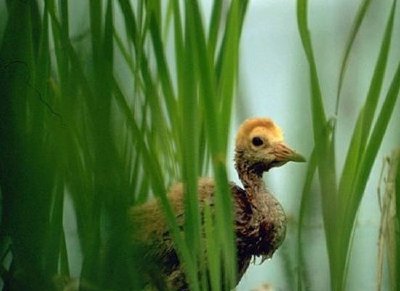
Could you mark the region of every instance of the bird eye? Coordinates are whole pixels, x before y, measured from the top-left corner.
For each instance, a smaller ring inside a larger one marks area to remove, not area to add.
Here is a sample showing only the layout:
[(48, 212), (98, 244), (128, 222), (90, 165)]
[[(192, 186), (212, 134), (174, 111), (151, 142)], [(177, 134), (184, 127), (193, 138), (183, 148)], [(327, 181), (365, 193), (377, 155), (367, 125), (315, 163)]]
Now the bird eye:
[(263, 141), (262, 139), (258, 137), (254, 137), (252, 140), (252, 143), (253, 145), (258, 147), (259, 146), (263, 145)]

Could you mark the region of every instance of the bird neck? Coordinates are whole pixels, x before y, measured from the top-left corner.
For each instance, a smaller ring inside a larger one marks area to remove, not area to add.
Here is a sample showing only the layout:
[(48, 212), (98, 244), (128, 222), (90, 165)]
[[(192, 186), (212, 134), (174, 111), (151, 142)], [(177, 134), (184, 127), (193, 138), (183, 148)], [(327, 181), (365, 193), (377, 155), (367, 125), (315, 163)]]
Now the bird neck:
[(253, 199), (258, 200), (259, 196), (263, 193), (267, 193), (264, 182), (262, 178), (263, 173), (267, 170), (264, 164), (260, 163), (253, 164), (248, 162), (248, 159), (246, 159), (244, 151), (237, 150), (235, 156), (235, 166), (239, 177), (250, 199), (253, 200)]

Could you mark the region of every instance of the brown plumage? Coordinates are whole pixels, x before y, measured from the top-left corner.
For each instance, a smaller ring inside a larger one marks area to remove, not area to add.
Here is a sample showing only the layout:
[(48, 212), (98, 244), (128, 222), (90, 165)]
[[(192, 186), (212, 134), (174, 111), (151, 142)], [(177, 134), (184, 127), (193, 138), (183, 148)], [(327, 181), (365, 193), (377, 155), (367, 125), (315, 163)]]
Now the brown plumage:
[[(305, 159), (284, 144), (281, 130), (269, 118), (253, 118), (245, 121), (241, 126), (237, 134), (235, 150), (235, 166), (244, 189), (231, 182), (231, 191), (234, 199), (235, 215), (235, 225), (238, 261), (238, 283), (250, 263), (252, 257), (270, 258), (283, 241), (286, 230), (286, 216), (281, 206), (274, 196), (266, 190), (262, 177), (263, 173), (274, 167), (280, 166), (289, 161), (301, 162)], [(161, 206), (156, 200), (151, 200), (145, 204), (132, 208), (129, 213), (132, 224), (132, 238), (135, 244), (145, 246), (143, 257), (157, 262), (159, 267), (155, 272), (151, 271), (149, 276), (159, 276), (160, 282), (165, 281), (168, 289), (183, 290), (188, 288), (177, 258)], [(177, 184), (170, 190), (168, 197), (175, 212), (179, 226), (183, 226), (184, 220), (184, 197), (182, 184)], [(200, 178), (198, 184), (199, 199), (201, 207), (206, 203), (213, 206), (214, 182), (209, 178)]]

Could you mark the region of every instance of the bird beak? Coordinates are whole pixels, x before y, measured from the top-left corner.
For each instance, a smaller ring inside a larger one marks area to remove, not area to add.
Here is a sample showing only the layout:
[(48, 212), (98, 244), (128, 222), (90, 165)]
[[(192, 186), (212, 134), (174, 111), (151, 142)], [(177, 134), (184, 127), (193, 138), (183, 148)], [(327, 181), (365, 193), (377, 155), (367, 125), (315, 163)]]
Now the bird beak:
[(274, 147), (274, 152), (273, 150), (277, 162), (281, 162), (285, 163), (290, 161), (297, 162), (305, 162), (306, 160), (303, 156), (293, 150), (284, 144), (282, 143), (277, 143)]

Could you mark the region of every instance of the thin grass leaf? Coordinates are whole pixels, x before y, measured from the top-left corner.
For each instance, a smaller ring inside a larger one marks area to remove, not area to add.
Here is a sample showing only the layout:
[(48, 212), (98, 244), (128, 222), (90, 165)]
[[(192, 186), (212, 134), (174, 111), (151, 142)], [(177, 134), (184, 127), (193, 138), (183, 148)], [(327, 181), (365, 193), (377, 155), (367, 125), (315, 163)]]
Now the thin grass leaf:
[[(223, 43), (224, 53), (222, 56), (221, 69), (221, 73), (218, 85), (218, 94), (221, 98), (220, 107), (220, 111), (223, 118), (221, 121), (221, 132), (226, 133), (222, 138), (223, 141), (227, 141), (228, 137), (233, 97), (237, 75), (238, 61), (239, 54), (238, 47), (241, 28), (233, 23), (239, 23), (241, 2), (246, 2), (244, 1), (233, 1), (231, 4), (227, 22), (227, 25), (224, 37), (224, 45)], [(227, 142), (222, 147), (227, 148)]]
[(322, 205), (326, 239), (328, 247), (328, 252), (330, 260), (330, 269), (333, 278), (335, 276), (337, 264), (335, 262), (336, 257), (334, 253), (334, 242), (335, 236), (334, 231), (336, 200), (337, 193), (336, 184), (334, 150), (333, 138), (331, 138), (332, 129), (326, 118), (318, 76), (316, 64), (313, 52), (310, 33), (308, 28), (307, 9), (307, 0), (297, 0), (297, 15), (298, 27), (303, 45), (309, 65), (310, 74), (311, 96), (311, 103), (313, 127), (315, 148), (319, 163), (318, 167), (322, 198)]
[[(200, 224), (200, 214), (197, 185), (197, 178), (199, 174), (198, 149), (199, 140), (198, 139), (199, 134), (198, 130), (200, 119), (196, 109), (198, 102), (198, 96), (195, 75), (192, 71), (194, 66), (194, 50), (192, 46), (191, 37), (185, 30), (186, 45), (181, 56), (183, 62), (180, 66), (183, 71), (181, 82), (181, 89), (179, 99), (180, 114), (182, 117), (179, 125), (182, 134), (180, 137), (181, 163), (182, 174), (185, 185), (185, 215), (188, 214), (185, 218), (185, 231), (188, 235), (186, 238), (187, 245), (191, 247), (191, 254), (193, 258), (193, 262), (200, 262), (192, 266), (193, 272), (200, 275), (203, 279), (206, 272), (202, 265), (201, 256), (205, 253), (201, 251), (205, 248), (201, 245), (202, 239)], [(195, 288), (201, 288), (201, 283), (200, 280), (194, 284)], [(185, 28), (189, 27), (186, 17)], [(176, 15), (178, 23), (181, 16)], [(174, 40), (179, 42), (179, 38)]]
[(318, 163), (315, 148), (310, 156), (301, 198), (299, 213), (299, 218), (297, 234), (297, 246), (298, 264), (297, 268), (298, 284), (298, 291), (309, 289), (309, 280), (307, 272), (305, 267), (306, 261), (304, 253), (303, 244), (303, 225), (307, 214), (307, 208), (306, 208), (309, 203), (311, 197), (310, 197), (312, 182), (316, 172)]
[(225, 166), (225, 161), (226, 149), (224, 149), (216, 117), (216, 88), (214, 71), (212, 70), (210, 57), (207, 50), (204, 32), (199, 28), (203, 27), (197, 1), (190, 1), (190, 6), (185, 6), (192, 8), (186, 10), (188, 16), (191, 33), (196, 40), (196, 46), (192, 46), (196, 48), (197, 60), (197, 66), (199, 70), (200, 84), (200, 91), (204, 108), (208, 108), (205, 111), (205, 121), (210, 148), (217, 188), (215, 197), (216, 201), (216, 223), (222, 246), (224, 265), (226, 276), (226, 286), (234, 286), (236, 281), (236, 264), (235, 253), (236, 253), (234, 241), (232, 205), (229, 188), (227, 182), (227, 176)]
[(311, 78), (312, 99), (312, 107), (314, 132), (320, 134), (322, 131), (323, 127), (326, 123), (326, 117), (325, 113), (322, 99), (322, 95), (319, 84), (317, 70), (314, 56), (312, 46), (310, 33), (308, 27), (308, 19), (307, 15), (308, 5), (308, 0), (297, 0), (297, 15), (298, 27), (301, 38), (302, 43), (305, 51), (309, 66)]
[[(174, 241), (176, 245), (176, 249), (180, 257), (185, 262), (190, 266), (194, 265), (189, 251), (179, 230), (174, 213), (166, 195), (166, 188), (165, 190), (163, 179), (158, 162), (155, 158), (151, 156), (151, 148), (149, 149), (143, 140), (139, 139), (134, 141), (141, 149), (143, 156), (143, 161), (147, 166), (146, 171), (149, 176), (151, 181), (152, 189), (157, 197), (159, 198), (165, 212), (166, 218), (171, 230)], [(131, 112), (120, 89), (115, 80), (114, 81), (114, 86), (115, 98), (127, 119), (128, 124), (133, 132), (133, 136), (140, 136), (141, 134), (140, 130), (132, 116)], [(196, 281), (197, 274), (189, 271), (191, 270), (186, 270), (190, 280)], [(182, 266), (186, 269), (186, 265)]]
[(103, 51), (101, 46), (102, 42), (102, 31), (103, 25), (102, 16), (103, 10), (101, 2), (93, 0), (89, 0), (90, 26), (90, 32), (91, 40), (92, 46), (91, 44), (93, 59), (93, 65), (95, 66), (95, 70), (95, 74), (101, 74), (96, 69), (100, 69), (96, 66), (101, 66), (102, 62), (102, 53)]
[[(193, 80), (192, 67), (193, 63), (192, 56), (188, 55), (191, 53), (190, 47), (188, 47), (188, 43), (186, 41), (186, 47), (184, 47), (184, 38), (187, 38), (187, 32), (183, 33), (182, 14), (179, 3), (176, 1), (172, 1), (172, 6), (174, 22), (174, 35), (175, 55), (175, 59), (177, 82), (177, 87), (178, 97), (179, 101), (177, 105), (179, 111), (181, 115), (181, 117), (184, 112), (183, 101), (187, 95), (191, 96), (191, 100), (193, 100), (195, 92), (191, 91), (194, 89), (195, 80)], [(175, 123), (175, 130), (180, 137), (182, 133), (182, 122)], [(182, 152), (183, 140), (179, 140), (181, 141), (177, 145), (177, 151)], [(184, 28), (187, 30), (187, 27)]]
[(217, 236), (215, 232), (214, 221), (214, 217), (212, 216), (212, 212), (209, 205), (206, 203), (204, 211), (204, 221), (205, 233), (207, 248), (207, 260), (209, 269), (209, 273), (211, 285), (211, 290), (216, 291), (221, 290), (221, 267), (219, 257), (220, 253), (218, 241), (216, 238)]
[[(226, 48), (226, 33), (229, 27), (225, 26), (225, 31), (223, 35), (216, 62), (216, 73), (218, 84), (221, 80), (221, 75), (222, 61)], [(234, 23), (236, 25), (240, 28), (238, 34), (239, 32), (239, 40), (240, 38), (242, 29), (247, 8), (249, 2), (248, 0), (244, 0), (242, 1), (238, 1), (239, 3), (239, 13), (235, 15), (236, 19)], [(228, 11), (232, 11), (230, 7)], [(233, 3), (232, 2), (231, 7)]]
[(339, 199), (344, 199), (346, 193), (351, 193), (352, 185), (354, 181), (354, 172), (355, 174), (359, 164), (359, 159), (360, 153), (359, 149), (362, 148), (362, 125), (364, 113), (364, 107), (360, 111), (358, 118), (356, 122), (347, 154), (346, 160), (343, 169), (340, 181), (339, 182)]
[[(123, 58), (132, 74), (134, 75), (135, 73), (135, 66), (131, 56), (127, 49), (124, 45), (123, 41), (118, 31), (117, 32), (114, 26), (114, 28), (113, 35), (116, 42), (118, 48), (121, 53)], [(141, 82), (136, 82), (139, 83)]]
[[(317, 151), (321, 165), (319, 168), (323, 196), (333, 200), (336, 195), (335, 186), (336, 188), (334, 164), (331, 163), (334, 161), (334, 148), (331, 142), (329, 124), (326, 118), (318, 76), (316, 64), (312, 48), (311, 37), (308, 29), (307, 10), (307, 0), (299, 0), (297, 3), (297, 14), (298, 26), (303, 46), (308, 60), (310, 72), (311, 92), (311, 99), (312, 115), (315, 147)], [(327, 206), (323, 209), (332, 209), (332, 203), (326, 203)], [(328, 171), (325, 169), (331, 169)]]
[[(388, 93), (376, 122), (370, 138), (363, 152), (362, 145), (366, 144), (366, 140), (372, 120), (376, 107), (383, 80), (380, 76), (384, 74), (388, 53), (392, 34), (396, 1), (393, 1), (391, 12), (387, 24), (384, 37), (382, 41), (381, 49), (377, 63), (374, 72), (366, 102), (360, 113), (357, 124), (360, 128), (355, 128), (350, 146), (350, 149), (354, 149), (355, 157), (351, 157), (349, 151), (343, 172), (356, 178), (351, 181), (341, 182), (342, 188), (350, 189), (350, 192), (341, 192), (340, 195), (343, 214), (339, 215), (344, 219), (340, 223), (340, 255), (337, 257), (341, 258), (340, 265), (343, 265), (341, 275), (342, 288), (344, 288), (345, 277), (348, 263), (348, 254), (351, 243), (351, 235), (354, 225), (355, 218), (372, 166), (386, 130), (387, 124), (394, 109), (389, 106), (394, 106), (397, 96), (399, 88), (399, 67), (391, 83)], [(359, 144), (360, 148), (357, 150), (353, 144)], [(354, 173), (349, 173), (349, 168), (353, 168)], [(342, 183), (351, 183), (350, 185)]]
[[(129, 1), (125, 0), (120, 0), (119, 3), (124, 17), (126, 29), (128, 33), (129, 39), (132, 43), (135, 51), (136, 58), (141, 61), (137, 63), (139, 67), (138, 70), (138, 76), (136, 79), (140, 78), (143, 82), (144, 95), (148, 98), (150, 107), (152, 108), (152, 112), (153, 126), (157, 125), (157, 131), (162, 132), (167, 132), (166, 126), (167, 124), (163, 119), (164, 115), (162, 109), (161, 101), (162, 99), (157, 89), (157, 86), (151, 74), (148, 59), (142, 48), (143, 43), (133, 10)], [(169, 120), (170, 125), (174, 120)]]
[(367, 141), (369, 134), (370, 126), (372, 123), (377, 105), (378, 100), (381, 90), (385, 73), (391, 40), (394, 20), (394, 11), (393, 7), (395, 7), (396, 1), (394, 1), (390, 15), (388, 19), (377, 62), (375, 66), (366, 101), (359, 115), (352, 137), (347, 155), (343, 172), (339, 187), (340, 191), (341, 199), (346, 199), (351, 196), (350, 192), (353, 186), (354, 179), (350, 182), (348, 177), (354, 177), (358, 171), (358, 167), (363, 151), (362, 147)]
[(392, 6), (385, 30), (385, 31), (376, 65), (374, 71), (367, 97), (365, 105), (365, 112), (363, 120), (363, 125), (362, 142), (367, 141), (370, 131), (372, 122), (374, 118), (381, 89), (383, 84), (383, 80), (385, 75), (387, 62), (389, 54), (389, 49), (391, 44), (393, 28), (394, 28), (394, 20), (397, 1), (398, 0), (394, 0)]
[(62, 229), (63, 223), (64, 189), (62, 181), (58, 181), (56, 187), (54, 191), (55, 195), (52, 196), (54, 200), (52, 204), (51, 215), (50, 219), (49, 232), (47, 239), (47, 244), (46, 249), (47, 253), (45, 256), (46, 261), (45, 263), (46, 273), (51, 274), (57, 274), (59, 265), (59, 256), (61, 245)]
[(346, 47), (341, 64), (338, 84), (335, 110), (335, 114), (337, 117), (339, 108), (341, 91), (345, 74), (346, 69), (348, 64), (348, 60), (355, 40), (357, 36), (362, 23), (365, 17), (367, 11), (372, 0), (364, 0), (360, 4), (355, 18), (352, 27), (351, 31), (348, 37)]
[(215, 53), (217, 44), (220, 25), (219, 24), (221, 20), (222, 9), (223, 5), (223, 1), (219, 0), (214, 0), (213, 5), (211, 13), (211, 17), (208, 34), (208, 39), (207, 44), (208, 42), (209, 55), (214, 57)]
[(400, 63), (399, 63), (385, 99), (369, 140), (360, 166), (360, 172), (356, 179), (353, 199), (350, 205), (354, 207), (350, 213), (355, 213), (361, 200), (366, 184), (377, 154), (380, 147), (395, 106), (395, 104), (398, 98), (400, 87)]
[[(46, 236), (49, 225), (49, 217), (54, 179), (54, 174), (48, 170), (54, 167), (53, 161), (54, 157), (47, 144), (48, 138), (43, 131), (45, 127), (44, 121), (48, 108), (42, 105), (48, 96), (41, 92), (43, 82), (38, 77), (48, 69), (48, 61), (36, 67), (38, 55), (43, 60), (48, 59), (43, 49), (42, 20), (39, 8), (36, 2), (27, 5), (19, 2), (6, 2), (8, 15), (0, 49), (0, 58), (2, 62), (0, 70), (0, 83), (2, 90), (2, 105), (0, 109), (1, 120), (0, 125), (0, 161), (1, 191), (3, 205), (8, 205), (2, 209), (2, 236), (6, 233), (12, 241), (12, 261), (7, 280), (3, 284), (4, 289), (36, 289), (49, 286), (51, 274), (46, 273), (43, 262), (46, 252)], [(27, 212), (30, 216), (26, 219)]]
[[(181, 159), (187, 164), (183, 166), (183, 169), (186, 192), (187, 212), (185, 216), (185, 223), (188, 234), (186, 237), (189, 240), (187, 244), (192, 246), (191, 250), (194, 255), (190, 260), (182, 259), (186, 262), (185, 267), (189, 282), (194, 290), (200, 289), (197, 284), (198, 280), (196, 279), (198, 272), (195, 262), (200, 248), (195, 246), (200, 240), (200, 224), (197, 195), (197, 178), (196, 170), (190, 162), (196, 155), (195, 138), (190, 138), (185, 143), (181, 143), (180, 149), (184, 154), (185, 159)], [(176, 121), (179, 116), (176, 110), (177, 108), (172, 87), (172, 83), (170, 78), (164, 54), (157, 22), (157, 13), (152, 14), (153, 3), (146, 8), (151, 10), (149, 10), (150, 19), (148, 23), (148, 28), (152, 37), (156, 61), (159, 69), (162, 87), (164, 95), (167, 99), (167, 116), (173, 125), (177, 125), (178, 128), (182, 127)], [(196, 126), (187, 121), (194, 120), (192, 109), (194, 109), (192, 101), (187, 105), (183, 106), (185, 115), (186, 134), (192, 137), (196, 137)], [(145, 93), (149, 98), (152, 103), (156, 105), (158, 101), (153, 97), (155, 92), (151, 84), (149, 71), (146, 62), (145, 64), (141, 55), (142, 70), (145, 83), (145, 90), (152, 90)], [(178, 242), (176, 245), (178, 253), (182, 253), (180, 244)], [(186, 246), (183, 253), (190, 254)], [(177, 135), (181, 131), (174, 131), (175, 140)], [(162, 114), (156, 114), (151, 116), (161, 116)], [(160, 123), (155, 120), (154, 125)], [(197, 95), (185, 95), (189, 97)], [(136, 50), (138, 55), (139, 50)], [(160, 131), (159, 127), (157, 130)]]
[[(110, 74), (113, 70), (114, 55), (114, 51), (113, 34), (115, 30), (114, 27), (114, 13), (113, 2), (108, 0), (107, 5), (105, 17), (104, 34), (104, 36), (102, 42), (103, 46), (103, 50), (104, 64), (109, 71)], [(108, 77), (110, 77), (111, 76), (107, 73)]]
[(185, 84), (184, 82), (185, 78), (185, 70), (184, 72), (185, 62), (183, 61), (184, 53), (184, 37), (183, 30), (182, 17), (179, 2), (175, 1), (171, 1), (172, 5), (174, 25), (174, 34), (175, 56), (175, 62), (177, 70), (177, 78), (178, 96), (184, 96), (183, 88)]
[[(52, 211), (51, 221), (54, 228), (49, 228), (47, 246), (47, 257), (43, 261), (48, 273), (59, 271), (63, 274), (69, 274), (68, 254), (62, 224), (63, 201), (64, 188), (71, 194), (78, 227), (78, 235), (84, 260), (80, 284), (106, 289), (141, 289), (141, 284), (131, 280), (141, 280), (128, 261), (126, 234), (122, 232), (128, 201), (145, 200), (151, 188), (162, 203), (178, 253), (192, 290), (209, 288), (208, 270), (214, 270), (212, 284), (217, 289), (222, 287), (222, 266), (228, 270), (224, 279), (235, 273), (234, 240), (230, 230), (231, 210), (224, 196), (230, 194), (228, 186), (219, 186), (220, 195), (218, 217), (214, 237), (208, 242), (202, 241), (197, 195), (197, 175), (206, 169), (210, 159), (208, 149), (214, 148), (212, 154), (218, 185), (226, 184), (226, 171), (225, 166), (227, 122), (222, 126), (209, 130), (210, 125), (221, 123), (218, 117), (211, 119), (194, 104), (205, 104), (199, 92), (205, 92), (201, 85), (212, 84), (209, 105), (224, 103), (222, 120), (228, 121), (235, 81), (225, 80), (220, 93), (216, 89), (214, 56), (207, 56), (208, 44), (205, 39), (198, 2), (194, 0), (196, 18), (184, 35), (181, 19), (190, 19), (186, 10), (182, 14), (172, 0), (169, 4), (170, 14), (175, 20), (176, 57), (178, 93), (175, 97), (170, 67), (165, 54), (167, 39), (160, 40), (164, 22), (161, 1), (139, 1), (134, 4), (126, 0), (118, 1), (127, 36), (122, 37), (114, 25), (114, 7), (112, 1), (91, 1), (87, 4), (90, 29), (79, 41), (70, 36), (70, 5), (64, 1), (46, 0), (42, 14), (35, 0), (29, 8), (30, 25), (15, 26), (31, 33), (28, 38), (20, 38), (31, 44), (16, 46), (20, 50), (38, 58), (29, 57), (29, 66), (32, 70), (32, 81), (40, 88), (47, 106), (47, 111), (37, 104), (34, 90), (24, 91), (26, 87), (16, 86), (18, 92), (26, 93), (28, 114), (22, 114), (17, 126), (35, 137), (25, 144), (30, 145), (29, 155), (33, 161), (39, 161), (44, 152), (52, 159), (43, 161), (44, 169), (53, 169), (54, 175), (43, 175), (43, 192), (50, 193), (54, 188), (54, 176), (59, 182), (55, 205), (50, 209), (48, 196), (43, 195), (44, 214), (48, 215)], [(180, 175), (187, 181), (186, 241), (174, 223), (175, 218), (166, 195), (165, 185)], [(133, 78), (133, 95), (124, 95), (132, 86), (119, 87), (114, 74), (118, 72), (113, 59), (120, 56), (125, 59)], [(237, 55), (237, 49), (225, 47), (218, 52), (224, 57), (225, 66), (236, 72), (237, 60), (230, 67), (229, 58)], [(214, 30), (214, 51), (221, 28), (209, 27), (208, 31)], [(237, 46), (240, 33), (234, 28), (235, 33), (229, 43)], [(213, 16), (219, 27), (227, 24), (220, 20), (218, 9)], [(194, 31), (201, 41), (201, 51), (197, 46), (197, 38), (189, 33)], [(244, 15), (239, 7), (239, 11), (236, 18), (241, 24)], [(203, 80), (198, 66), (205, 60)], [(202, 258), (203, 254), (210, 254), (209, 267)], [(14, 6), (21, 3), (7, 3), (13, 13)], [(224, 78), (233, 77), (227, 68)], [(220, 106), (211, 109), (216, 114)], [(57, 122), (53, 122), (54, 116), (58, 116)], [(42, 171), (34, 171), (36, 177)], [(236, 25), (234, 20), (228, 25)], [(235, 280), (230, 280), (230, 287)]]
[(166, 100), (167, 111), (172, 119), (172, 123), (175, 124), (174, 119), (177, 119), (179, 116), (176, 111), (177, 105), (176, 107), (175, 94), (173, 88), (170, 73), (167, 64), (164, 48), (165, 47), (162, 42), (161, 35), (157, 18), (156, 19), (157, 14), (152, 10), (148, 10), (149, 18), (149, 29), (152, 40), (154, 51), (155, 56), (158, 68), (158, 75), (160, 78), (161, 83), (161, 87), (163, 91), (163, 94)]
[(63, 229), (62, 230), (61, 240), (60, 255), (60, 272), (61, 274), (65, 274), (65, 276), (70, 276), (70, 265), (67, 248), (66, 241), (65, 233)]
[[(90, 99), (92, 99), (93, 94), (86, 77), (80, 61), (78, 55), (72, 45), (68, 36), (63, 33), (62, 26), (57, 19), (56, 12), (49, 7), (48, 13), (50, 14), (51, 18), (53, 33), (54, 38), (58, 40), (62, 45), (64, 47), (67, 54), (68, 58), (71, 63), (71, 68), (73, 68), (73, 72), (70, 74), (76, 74), (76, 80), (79, 80), (79, 84), (81, 87), (84, 96), (89, 96)], [(64, 65), (60, 65), (61, 69)]]
[(174, 11), (173, 10), (173, 2), (175, 1), (168, 1), (167, 6), (166, 12), (166, 16), (162, 26), (163, 27), (162, 34), (162, 38), (165, 42), (168, 38), (168, 35), (170, 31), (171, 27), (171, 22), (173, 18)]

